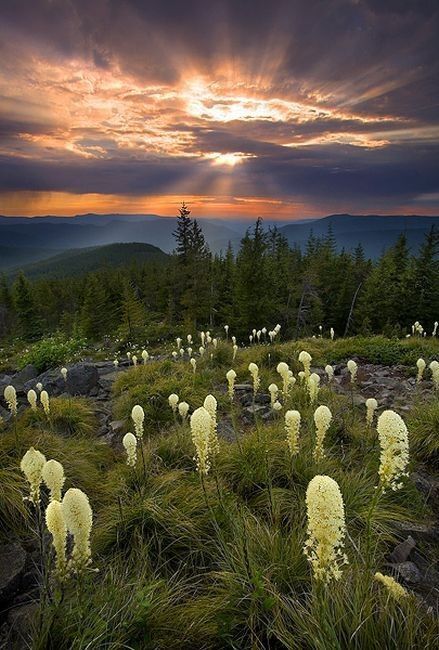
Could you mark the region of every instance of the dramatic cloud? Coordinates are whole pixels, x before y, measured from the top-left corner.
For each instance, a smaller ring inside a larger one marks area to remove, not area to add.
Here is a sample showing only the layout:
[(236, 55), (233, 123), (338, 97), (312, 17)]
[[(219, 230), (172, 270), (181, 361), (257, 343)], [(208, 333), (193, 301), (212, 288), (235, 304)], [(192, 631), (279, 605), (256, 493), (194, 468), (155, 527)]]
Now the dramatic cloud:
[(333, 211), (439, 213), (439, 183), (435, 172), (439, 162), (439, 64), (436, 52), (439, 33), (439, 6), (435, 0), (228, 0), (124, 0), (2, 0), (0, 12), (0, 213), (54, 212), (64, 214), (90, 210), (174, 213), (180, 197), (191, 200), (201, 215), (267, 215), (293, 218)]

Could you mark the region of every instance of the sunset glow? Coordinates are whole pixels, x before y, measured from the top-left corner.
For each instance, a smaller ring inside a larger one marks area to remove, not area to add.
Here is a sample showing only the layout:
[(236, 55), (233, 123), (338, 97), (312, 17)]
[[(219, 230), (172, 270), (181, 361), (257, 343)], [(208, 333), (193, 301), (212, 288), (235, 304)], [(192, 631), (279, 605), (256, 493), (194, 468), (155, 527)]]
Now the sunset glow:
[[(91, 8), (81, 2), (60, 5), (39, 1), (27, 4), (27, 14), (13, 11), (17, 3), (5, 2), (5, 16), (1, 23), (2, 64), (0, 74), (0, 178), (0, 214), (74, 214), (78, 211), (121, 212), (142, 211), (173, 215), (180, 200), (190, 197), (202, 216), (264, 216), (290, 218), (339, 211), (390, 213), (396, 211), (438, 213), (437, 180), (433, 170), (438, 151), (439, 126), (432, 110), (435, 69), (426, 66), (431, 35), (425, 16), (375, 9), (372, 4), (345, 0), (329, 3), (327, 24), (333, 24), (331, 39), (343, 39), (344, 54), (322, 47), (324, 16), (315, 32), (301, 33), (311, 18), (305, 4), (279, 3), (279, 13), (267, 11), (257, 2), (248, 18), (254, 32), (249, 40), (245, 16), (230, 3), (218, 3), (229, 10), (216, 27), (195, 12), (200, 3), (194, 2), (183, 17), (175, 4), (175, 26), (169, 24), (169, 14), (154, 3), (123, 2), (107, 16), (103, 1)], [(396, 13), (399, 21), (393, 44), (383, 45), (379, 57), (370, 46), (394, 23)], [(407, 68), (398, 55), (398, 47), (405, 48)], [(61, 7), (53, 21), (47, 20), (55, 5)], [(337, 8), (345, 8), (342, 21), (336, 22)], [(355, 72), (350, 59), (356, 57)]]

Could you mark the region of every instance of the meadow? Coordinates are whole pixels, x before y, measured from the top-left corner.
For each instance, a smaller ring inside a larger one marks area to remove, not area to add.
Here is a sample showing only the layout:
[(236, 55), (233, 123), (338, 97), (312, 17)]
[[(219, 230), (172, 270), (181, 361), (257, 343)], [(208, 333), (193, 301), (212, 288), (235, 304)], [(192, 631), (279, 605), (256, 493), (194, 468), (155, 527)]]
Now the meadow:
[[(132, 648), (259, 649), (437, 648), (439, 640), (437, 559), (439, 555), (437, 508), (430, 488), (438, 484), (439, 434), (439, 342), (437, 336), (415, 334), (403, 339), (376, 337), (334, 338), (329, 335), (285, 342), (279, 330), (252, 333), (246, 346), (237, 345), (227, 328), (215, 334), (183, 334), (174, 342), (144, 348), (132, 343), (115, 358), (111, 401), (112, 417), (120, 423), (117, 436), (109, 440), (97, 436), (97, 401), (64, 392), (56, 398), (37, 385), (24, 400), (6, 388), (4, 394), (10, 414), (0, 425), (0, 543), (18, 542), (27, 554), (30, 588), (19, 604), (27, 606), (26, 615), (12, 623), (6, 605), (2, 616), (6, 647), (67, 650)], [(397, 368), (407, 392), (365, 399), (371, 379), (361, 373), (366, 366), (376, 373)], [(70, 365), (58, 370), (68, 377)]]

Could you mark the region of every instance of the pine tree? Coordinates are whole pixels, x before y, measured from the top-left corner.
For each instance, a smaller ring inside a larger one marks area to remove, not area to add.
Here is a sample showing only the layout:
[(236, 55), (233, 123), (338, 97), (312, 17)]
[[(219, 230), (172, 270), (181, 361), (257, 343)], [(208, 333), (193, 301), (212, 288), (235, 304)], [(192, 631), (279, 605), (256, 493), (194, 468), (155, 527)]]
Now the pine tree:
[(145, 310), (138, 296), (138, 294), (134, 286), (127, 281), (124, 285), (121, 309), (122, 320), (121, 329), (122, 334), (125, 336), (133, 337), (136, 333), (145, 323)]
[(32, 288), (29, 282), (26, 278), (23, 273), (20, 273), (14, 285), (14, 303), (18, 321), (20, 332), (25, 339), (31, 339), (37, 337), (41, 332), (41, 328), (40, 321), (33, 297)]
[(84, 335), (93, 340), (97, 340), (108, 332), (107, 317), (107, 295), (102, 280), (95, 273), (87, 276), (85, 283), (85, 289), (84, 298), (81, 311), (81, 328)]

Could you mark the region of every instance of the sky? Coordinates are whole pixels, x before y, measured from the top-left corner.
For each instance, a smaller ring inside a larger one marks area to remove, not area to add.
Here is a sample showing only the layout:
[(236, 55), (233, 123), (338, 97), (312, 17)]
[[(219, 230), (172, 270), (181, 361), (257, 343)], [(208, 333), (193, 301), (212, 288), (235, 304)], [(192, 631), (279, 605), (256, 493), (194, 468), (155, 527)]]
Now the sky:
[(296, 219), (346, 212), (357, 214), (439, 214), (439, 1), (427, 0), (0, 0), (0, 214), (18, 215), (126, 212), (174, 215), (184, 199), (196, 217)]

